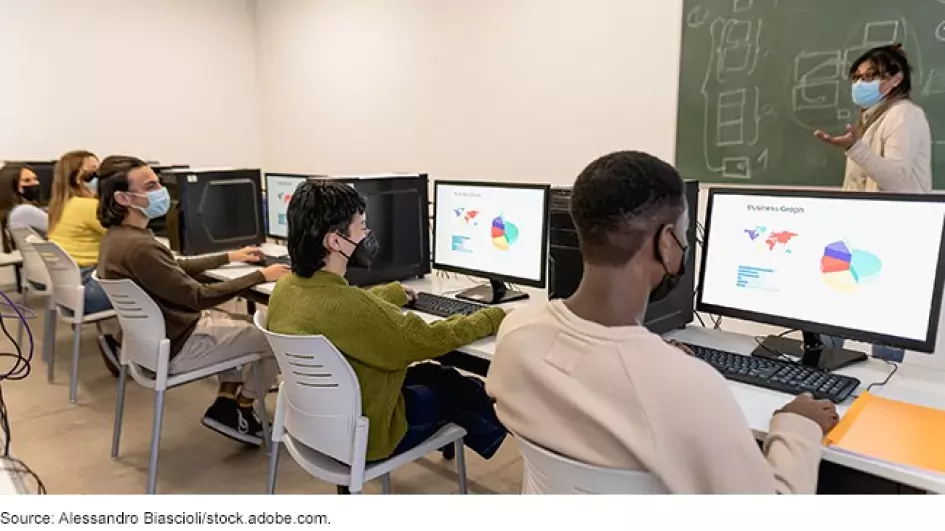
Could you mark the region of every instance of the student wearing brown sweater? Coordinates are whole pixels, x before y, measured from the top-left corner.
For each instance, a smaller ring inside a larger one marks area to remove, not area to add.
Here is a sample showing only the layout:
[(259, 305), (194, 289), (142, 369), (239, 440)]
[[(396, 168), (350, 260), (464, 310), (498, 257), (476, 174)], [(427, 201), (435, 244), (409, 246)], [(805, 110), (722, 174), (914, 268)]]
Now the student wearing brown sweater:
[(348, 267), (369, 267), (379, 244), (365, 224), (365, 200), (350, 186), (335, 182), (304, 182), (293, 195), (288, 208), (289, 252), (294, 273), (280, 280), (271, 296), (267, 327), (274, 332), (298, 335), (324, 335), (343, 353), (357, 375), (361, 388), (363, 413), (369, 420), (367, 460), (379, 460), (410, 449), (426, 440), (448, 421), (467, 429), (466, 445), (484, 458), (491, 458), (506, 435), (480, 379), (461, 375), (456, 370), (433, 363), (417, 363), (435, 359), (459, 347), (495, 333), (506, 313), (500, 308), (489, 308), (474, 314), (428, 323), (418, 316), (401, 310), (415, 294), (398, 283), (365, 290), (348, 285), (344, 277)]
[(224, 254), (177, 260), (167, 248), (156, 240), (147, 228), (149, 220), (164, 215), (170, 205), (168, 193), (149, 166), (138, 158), (109, 156), (111, 163), (100, 168), (100, 205), (97, 217), (107, 231), (101, 243), (97, 274), (104, 279), (131, 279), (150, 295), (162, 311), (171, 348), (170, 374), (192, 371), (231, 359), (255, 353), (263, 355), (260, 377), (262, 388), (258, 390), (252, 377), (245, 381), (242, 373), (236, 370), (221, 374), (218, 398), (206, 412), (202, 422), (205, 426), (233, 439), (254, 446), (260, 446), (262, 426), (252, 407), (254, 400), (263, 398), (278, 374), (278, 366), (264, 336), (246, 318), (238, 318), (213, 309), (256, 285), (277, 280), (289, 272), (285, 266), (275, 265), (226, 282), (204, 284), (194, 278), (207, 270), (233, 262), (257, 262), (260, 258), (259, 250), (249, 248)]
[[(585, 169), (573, 186), (571, 212), (578, 230), (585, 275), (573, 297), (517, 311), (502, 324), (487, 381), (488, 392), (496, 398), (499, 417), (512, 433), (555, 452), (593, 465), (650, 472), (672, 493), (811, 493), (815, 492), (823, 435), (839, 420), (833, 404), (802, 395), (775, 413), (761, 452), (727, 383), (712, 367), (651, 333), (642, 324), (648, 302), (668, 296), (684, 273), (688, 220), (683, 182), (674, 167), (640, 152), (619, 152), (598, 159)], [(525, 477), (526, 492), (538, 490), (537, 483)]]

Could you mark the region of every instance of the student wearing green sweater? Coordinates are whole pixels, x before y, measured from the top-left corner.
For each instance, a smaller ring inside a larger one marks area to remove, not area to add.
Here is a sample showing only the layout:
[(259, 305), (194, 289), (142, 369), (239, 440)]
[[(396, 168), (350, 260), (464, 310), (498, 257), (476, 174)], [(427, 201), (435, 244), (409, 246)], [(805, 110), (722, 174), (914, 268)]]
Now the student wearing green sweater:
[(379, 244), (364, 222), (366, 202), (353, 188), (340, 182), (305, 182), (294, 193), (288, 208), (289, 253), (294, 273), (280, 280), (271, 295), (267, 327), (275, 333), (303, 335), (324, 335), (345, 355), (360, 380), (363, 412), (369, 420), (367, 460), (384, 459), (418, 445), (450, 421), (467, 429), (466, 445), (486, 459), (494, 455), (507, 433), (495, 414), (493, 403), (486, 393), (482, 381), (434, 363), (424, 363), (481, 338), (495, 334), (506, 313), (501, 308), (489, 308), (472, 315), (428, 323), (416, 315), (400, 310), (416, 295), (398, 282), (365, 290), (349, 285), (344, 276), (348, 267), (369, 267)]

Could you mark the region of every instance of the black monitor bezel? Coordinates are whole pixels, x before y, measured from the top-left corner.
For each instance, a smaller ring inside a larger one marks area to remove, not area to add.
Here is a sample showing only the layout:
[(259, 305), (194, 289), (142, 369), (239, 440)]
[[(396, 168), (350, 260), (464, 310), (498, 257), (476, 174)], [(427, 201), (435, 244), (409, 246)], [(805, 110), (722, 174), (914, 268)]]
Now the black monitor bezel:
[[(811, 190), (767, 188), (757, 189), (711, 187), (709, 191), (704, 226), (703, 246), (700, 265), (696, 311), (820, 334), (842, 337), (863, 342), (901, 348), (918, 352), (933, 353), (937, 339), (945, 279), (945, 225), (944, 215), (937, 268), (934, 281), (931, 305), (924, 341), (842, 327), (798, 319), (782, 317), (753, 311), (706, 303), (703, 299), (706, 265), (711, 235), (711, 223), (715, 197), (721, 195), (812, 198), (819, 199), (850, 199), (868, 201), (894, 201), (924, 203), (945, 203), (945, 195), (931, 194), (908, 194), (830, 190)], [(899, 237), (908, 237), (904, 234)]]
[(266, 202), (266, 214), (265, 218), (266, 232), (266, 237), (274, 240), (285, 241), (288, 239), (288, 233), (284, 236), (280, 235), (276, 235), (272, 233), (269, 221), (269, 180), (270, 176), (277, 177), (296, 178), (300, 179), (300, 185), (313, 177), (312, 175), (280, 172), (265, 172), (263, 176), (265, 187), (264, 199)]
[[(434, 180), (434, 203), (432, 227), (431, 263), (434, 269), (512, 284), (517, 284), (537, 288), (545, 288), (547, 280), (549, 245), (550, 197), (551, 184), (521, 183), (511, 183), (459, 180)], [(538, 190), (544, 190), (544, 204), (541, 234), (542, 234), (542, 256), (539, 280), (515, 277), (439, 263), (436, 256), (437, 222), (437, 208), (439, 185), (452, 186), (467, 186), (493, 188)]]

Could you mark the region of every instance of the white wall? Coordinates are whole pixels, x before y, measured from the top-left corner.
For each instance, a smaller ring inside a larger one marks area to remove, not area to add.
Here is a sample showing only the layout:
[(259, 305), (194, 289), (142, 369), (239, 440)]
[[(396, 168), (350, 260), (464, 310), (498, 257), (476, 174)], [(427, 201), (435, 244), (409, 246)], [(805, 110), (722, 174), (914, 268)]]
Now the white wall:
[(0, 159), (51, 159), (70, 149), (90, 149), (101, 156), (118, 152), (164, 162), (203, 165), (260, 165), (262, 160), (255, 47), (255, 2), (247, 0), (0, 0), (0, 120)]
[(428, 171), (433, 177), (570, 183), (587, 163), (608, 151), (631, 148), (645, 150), (672, 161), (674, 157), (675, 125), (682, 0), (265, 0), (258, 3), (259, 47), (266, 168), (270, 170), (345, 173), (380, 171)]

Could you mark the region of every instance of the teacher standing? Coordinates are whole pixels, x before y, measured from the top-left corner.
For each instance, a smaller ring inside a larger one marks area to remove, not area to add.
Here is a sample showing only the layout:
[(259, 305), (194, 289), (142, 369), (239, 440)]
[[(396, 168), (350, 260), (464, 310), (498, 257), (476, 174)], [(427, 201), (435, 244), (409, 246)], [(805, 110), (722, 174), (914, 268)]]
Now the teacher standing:
[(847, 161), (843, 186), (844, 190), (904, 193), (932, 193), (931, 148), (931, 136), (929, 124), (924, 111), (911, 98), (912, 83), (910, 66), (901, 44), (873, 48), (853, 62), (850, 71), (853, 101), (861, 110), (855, 126), (847, 126), (845, 135), (833, 136), (819, 130), (814, 134), (822, 141), (845, 150)]

